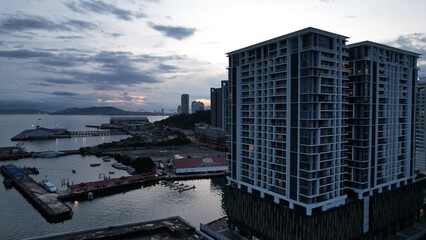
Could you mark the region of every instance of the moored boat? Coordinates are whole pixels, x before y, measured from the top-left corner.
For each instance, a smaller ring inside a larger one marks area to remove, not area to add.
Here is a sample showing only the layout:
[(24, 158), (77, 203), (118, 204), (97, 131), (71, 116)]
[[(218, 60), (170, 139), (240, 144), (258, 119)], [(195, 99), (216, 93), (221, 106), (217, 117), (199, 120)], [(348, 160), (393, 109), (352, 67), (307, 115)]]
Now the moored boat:
[(98, 163), (93, 163), (89, 165), (92, 167), (100, 166), (102, 164)]
[(58, 191), (56, 186), (52, 183), (45, 179), (43, 180), (39, 183), (47, 192), (52, 193), (56, 193)]

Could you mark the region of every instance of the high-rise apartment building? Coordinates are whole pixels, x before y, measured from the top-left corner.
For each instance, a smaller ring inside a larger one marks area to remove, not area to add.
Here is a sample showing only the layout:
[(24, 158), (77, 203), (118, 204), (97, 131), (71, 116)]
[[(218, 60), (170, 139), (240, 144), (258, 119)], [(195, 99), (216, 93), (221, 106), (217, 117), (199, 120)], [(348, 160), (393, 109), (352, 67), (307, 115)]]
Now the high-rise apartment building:
[(399, 187), (402, 182), (411, 182), (414, 177), (414, 146), (415, 90), (417, 78), (417, 60), (418, 54), (376, 43), (367, 41), (349, 45), (350, 58), (349, 71), (349, 82), (350, 122), (348, 130), (348, 148), (347, 169), (348, 175), (347, 187), (357, 193), (359, 198), (372, 195), (374, 191), (381, 192), (385, 188)]
[(189, 111), (189, 95), (187, 94), (182, 94), (181, 97), (181, 114), (187, 114), (191, 113)]
[(196, 113), (198, 111), (203, 111), (205, 110), (204, 105), (205, 104), (200, 101), (193, 101), (191, 104), (191, 113)]
[(415, 169), (426, 173), (426, 82), (420, 82), (417, 84), (416, 99), (416, 127), (415, 152)]
[(229, 183), (239, 188), (244, 187), (248, 192), (259, 191), (261, 196), (268, 195), (277, 203), (284, 201), (292, 208), (296, 205), (304, 210), (308, 216), (315, 209), (326, 209), (344, 204), (345, 198), (343, 181), (344, 177), (343, 167), (345, 158), (345, 130), (347, 126), (345, 114), (344, 116), (348, 73), (340, 66), (347, 65), (348, 52), (345, 44), (347, 37), (312, 28), (308, 28), (229, 53), (229, 86), (231, 90), (232, 113), (230, 148), (229, 158), (230, 162)]
[(225, 115), (224, 113), (225, 109), (225, 104), (226, 98), (225, 100), (226, 95), (224, 92), (227, 88), (227, 81), (222, 81), (221, 83), (221, 87), (219, 88), (211, 88), (210, 94), (211, 106), (211, 124), (210, 124), (212, 127), (221, 128), (223, 129), (225, 124), (224, 125), (225, 119), (224, 120)]
[(228, 135), (229, 182), (230, 198), (228, 209), (228, 220), (231, 228), (257, 238), (331, 239), (384, 238), (413, 223), (414, 215), (422, 206), (422, 193), (423, 183), (414, 183), (414, 105), (418, 54), (367, 41), (346, 46), (347, 37), (313, 28), (307, 28), (228, 53), (229, 61), (229, 77), (226, 100), (226, 127)]

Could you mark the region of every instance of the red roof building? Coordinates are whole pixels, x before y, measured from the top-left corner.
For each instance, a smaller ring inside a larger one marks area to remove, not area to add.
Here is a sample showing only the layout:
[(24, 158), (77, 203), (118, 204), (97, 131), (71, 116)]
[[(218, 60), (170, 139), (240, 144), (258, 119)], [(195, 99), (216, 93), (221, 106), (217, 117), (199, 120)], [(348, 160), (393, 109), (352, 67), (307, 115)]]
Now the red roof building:
[(187, 173), (198, 173), (207, 172), (228, 171), (228, 160), (224, 157), (212, 157), (210, 158), (190, 158), (174, 159), (174, 165), (176, 174)]

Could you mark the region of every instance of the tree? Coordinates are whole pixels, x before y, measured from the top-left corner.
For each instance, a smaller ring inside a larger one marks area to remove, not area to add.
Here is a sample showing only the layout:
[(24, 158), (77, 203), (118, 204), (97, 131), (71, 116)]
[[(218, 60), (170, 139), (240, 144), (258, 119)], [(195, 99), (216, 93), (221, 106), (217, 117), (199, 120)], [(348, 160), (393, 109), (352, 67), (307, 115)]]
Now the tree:
[(136, 173), (143, 173), (152, 172), (154, 168), (155, 164), (154, 163), (150, 157), (138, 157), (132, 161), (132, 166), (135, 170)]

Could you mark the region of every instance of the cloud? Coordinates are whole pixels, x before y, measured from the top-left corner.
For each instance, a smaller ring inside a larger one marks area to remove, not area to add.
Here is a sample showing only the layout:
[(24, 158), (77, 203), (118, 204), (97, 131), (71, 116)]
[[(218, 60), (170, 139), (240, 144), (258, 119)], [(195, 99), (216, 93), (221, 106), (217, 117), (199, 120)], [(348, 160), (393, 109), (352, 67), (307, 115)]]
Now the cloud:
[(167, 38), (168, 37), (178, 40), (182, 40), (191, 36), (197, 31), (195, 28), (191, 28), (176, 26), (171, 26), (159, 25), (155, 24), (152, 22), (148, 22), (148, 26), (155, 30), (160, 32), (164, 34)]
[(71, 40), (81, 39), (85, 38), (84, 36), (72, 35), (68, 36), (58, 36), (54, 38), (59, 39), (64, 39), (68, 40), (66, 39)]
[(109, 4), (99, 0), (93, 1), (81, 0), (77, 2), (69, 2), (65, 4), (68, 8), (75, 12), (84, 14), (88, 12), (93, 12), (99, 14), (108, 15), (112, 15), (121, 20), (127, 21), (131, 21), (135, 18), (145, 18), (146, 14), (142, 12), (135, 12), (128, 10), (123, 9), (116, 6), (112, 4)]
[(83, 82), (71, 79), (61, 78), (48, 78), (41, 80), (48, 83), (53, 83), (48, 85), (52, 86), (52, 84), (69, 85), (81, 84)]
[(68, 97), (72, 96), (76, 96), (80, 95), (75, 93), (64, 91), (54, 91), (56, 92), (52, 92), (52, 95), (60, 96), (64, 96)]
[(146, 96), (136, 95), (129, 94), (128, 92), (124, 92), (124, 93), (117, 95), (116, 93), (115, 96), (102, 96), (97, 99), (97, 102), (104, 103), (124, 104), (141, 105), (142, 105), (147, 101)]
[[(47, 59), (41, 59), (37, 63), (50, 66), (69, 66), (73, 69), (63, 69), (59, 72), (55, 72), (59, 77), (40, 79), (40, 80), (50, 84), (82, 84), (97, 90), (123, 89), (125, 87), (133, 86), (146, 83), (150, 84), (162, 82), (158, 77), (158, 68), (161, 64), (160, 60), (154, 56), (149, 57), (154, 61), (143, 63), (139, 61), (140, 56), (134, 55), (128, 52), (112, 52), (104, 51), (92, 56), (78, 57), (70, 54), (66, 55), (56, 55)], [(166, 65), (169, 71), (176, 68)], [(85, 70), (85, 66), (90, 66), (90, 70)]]
[(45, 58), (41, 59), (38, 61), (40, 64), (52, 66), (63, 67), (72, 67), (80, 65), (74, 60), (72, 58), (60, 57), (54, 56), (56, 57), (49, 58)]
[(104, 36), (108, 38), (117, 38), (123, 36), (123, 34), (117, 33), (105, 33)]
[(343, 17), (348, 18), (356, 18), (356, 15), (346, 15)]
[(52, 56), (52, 54), (48, 52), (44, 51), (35, 51), (23, 49), (21, 50), (16, 50), (4, 51), (0, 51), (0, 57), (15, 58), (31, 58), (48, 57)]
[(161, 64), (157, 67), (162, 71), (167, 72), (174, 72), (179, 69), (178, 67), (166, 64)]
[(418, 60), (418, 65), (420, 66), (419, 75), (420, 76), (426, 76), (426, 33), (414, 33), (412, 34), (402, 35), (398, 36), (395, 40), (388, 41), (384, 44), (386, 44), (399, 48), (420, 54), (420, 58)]
[(33, 15), (27, 15), (19, 11), (16, 15), (6, 15), (8, 16), (0, 21), (0, 33), (18, 32), (22, 31), (31, 30), (56, 31), (80, 31), (88, 29), (94, 29), (98, 26), (95, 24), (90, 22), (78, 20), (73, 20), (73, 19), (60, 22), (57, 23), (44, 17)]

